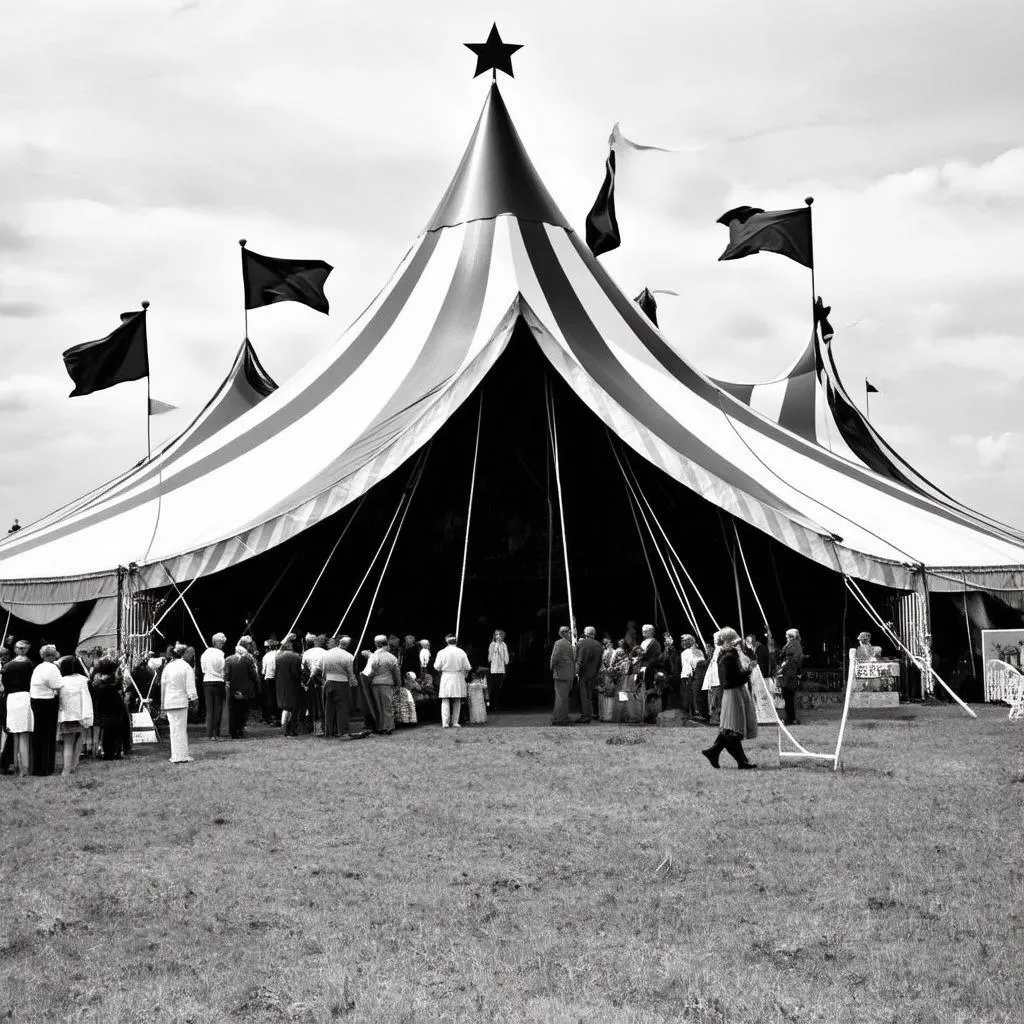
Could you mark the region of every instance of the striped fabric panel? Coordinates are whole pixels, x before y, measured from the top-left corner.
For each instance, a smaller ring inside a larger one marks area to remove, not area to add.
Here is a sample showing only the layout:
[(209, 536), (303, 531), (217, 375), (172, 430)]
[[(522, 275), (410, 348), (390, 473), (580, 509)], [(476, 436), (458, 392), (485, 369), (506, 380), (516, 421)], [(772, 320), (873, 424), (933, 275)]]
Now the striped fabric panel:
[[(898, 562), (865, 555), (838, 544), (832, 538), (801, 526), (787, 516), (714, 478), (710, 473), (653, 437), (632, 414), (616, 402), (594, 381), (577, 359), (568, 343), (545, 329), (536, 317), (526, 317), (545, 355), (558, 373), (612, 431), (641, 456), (665, 471), (668, 475), (714, 504), (816, 562), (834, 570), (847, 572), (861, 579), (897, 586), (911, 581), (914, 569)], [(652, 449), (657, 451), (657, 457), (651, 458)]]
[[(577, 293), (553, 248), (543, 225), (520, 224), (523, 241), (540, 290), (573, 354), (604, 391), (661, 440), (678, 452), (686, 452), (689, 458), (703, 466), (719, 479), (769, 504), (785, 505), (785, 501), (768, 491), (758, 482), (711, 448), (698, 436), (684, 427), (635, 382), (630, 380), (626, 369), (610, 350), (606, 339), (594, 323), (584, 303)], [(795, 517), (801, 514), (787, 506), (787, 512)]]
[[(157, 470), (144, 469), (132, 479), (133, 493), (114, 503), (97, 506), (82, 517), (73, 516), (59, 521), (24, 545), (11, 545), (16, 549), (34, 548), (93, 526), (106, 523), (118, 515), (147, 504), (152, 504), (154, 519), (156, 500), (159, 494), (165, 504), (172, 493), (222, 469), (233, 460), (286, 430), (289, 424), (326, 400), (352, 375), (377, 346), (404, 308), (441, 237), (439, 233), (425, 236), (406, 268), (352, 342), (344, 347), (310, 386), (302, 387), (298, 377), (276, 392), (257, 408), (258, 414), (273, 404), (270, 414), (257, 416), (257, 423), (248, 424), (249, 416), (234, 425), (238, 429), (221, 431), (226, 437), (220, 447), (182, 471), (160, 479)], [(145, 560), (141, 549), (137, 558)]]
[[(462, 235), (461, 247), (453, 270), (448, 273), (449, 286), (432, 322), (417, 322), (411, 335), (415, 342), (413, 358), (401, 363), (395, 362), (391, 380), (394, 388), (376, 413), (343, 448), (336, 458), (327, 463), (306, 481), (300, 489), (292, 490), (279, 501), (242, 526), (243, 531), (281, 514), (329, 488), (338, 480), (348, 477), (397, 440), (438, 392), (449, 383), (462, 365), (478, 328), (491, 268), (491, 256), (495, 241), (495, 221), (477, 221), (450, 232), (452, 236)], [(511, 303), (515, 292), (506, 281), (505, 309)]]
[[(517, 301), (507, 312), (490, 336), (490, 342), (462, 374), (452, 378), (394, 443), (356, 471), (351, 477), (337, 482), (329, 491), (269, 521), (255, 526), (245, 534), (227, 541), (225, 547), (215, 555), (212, 547), (163, 559), (177, 580), (213, 573), (243, 561), (295, 536), (308, 526), (340, 510), (360, 497), (379, 480), (394, 472), (430, 440), (478, 385), (504, 350), (512, 334), (518, 315)], [(146, 579), (153, 578), (152, 566), (141, 569)]]
[[(844, 474), (855, 480), (901, 501), (905, 504), (988, 534), (995, 539), (1004, 540), (1008, 537), (1005, 529), (986, 528), (974, 518), (943, 502), (930, 500), (925, 496), (898, 486), (858, 465), (834, 457), (814, 442), (788, 434), (780, 435), (778, 425), (757, 415), (748, 407), (728, 396), (730, 416), (776, 443), (788, 444), (812, 462)], [(693, 392), (714, 405), (725, 393), (708, 378), (698, 372), (676, 353), (634, 303), (625, 296), (581, 241), (574, 235), (567, 235), (579, 256), (639, 340), (672, 375)]]

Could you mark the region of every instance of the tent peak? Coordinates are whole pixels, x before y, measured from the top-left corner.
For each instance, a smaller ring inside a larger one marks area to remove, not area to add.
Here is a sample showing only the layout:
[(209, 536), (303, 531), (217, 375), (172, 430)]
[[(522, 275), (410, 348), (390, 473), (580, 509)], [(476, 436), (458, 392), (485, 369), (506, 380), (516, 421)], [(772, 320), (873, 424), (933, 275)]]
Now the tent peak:
[(492, 83), (472, 137), (453, 178), (426, 228), (431, 231), (473, 220), (488, 219), (507, 214), (526, 220), (543, 222), (569, 230), (569, 225), (547, 190), (531, 161), (513, 124), (496, 83)]

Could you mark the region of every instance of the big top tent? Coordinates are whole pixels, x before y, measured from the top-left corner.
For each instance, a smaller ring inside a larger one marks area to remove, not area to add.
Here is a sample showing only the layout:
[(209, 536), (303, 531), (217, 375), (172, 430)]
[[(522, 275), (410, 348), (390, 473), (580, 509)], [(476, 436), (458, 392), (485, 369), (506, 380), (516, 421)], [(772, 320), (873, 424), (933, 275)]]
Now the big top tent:
[[(335, 344), (317, 356), (285, 384), (219, 419), (203, 414), (184, 435), (107, 486), (25, 528), (0, 544), (0, 604), (32, 622), (49, 622), (80, 602), (117, 599), (119, 567), (132, 566), (141, 588), (157, 588), (211, 574), (264, 553), (349, 505), (425, 446), (488, 374), (522, 321), (552, 368), (619, 439), (678, 483), (792, 549), (837, 572), (894, 588), (979, 589), (1009, 594), (1024, 589), (1024, 542), (1019, 534), (861, 460), (842, 457), (719, 385), (683, 359), (607, 274), (563, 216), (534, 169), (494, 83), (456, 174), (432, 216), (385, 287)], [(273, 488), (246, 486), (270, 463), (276, 467)], [(238, 362), (223, 386), (232, 393), (244, 364)]]

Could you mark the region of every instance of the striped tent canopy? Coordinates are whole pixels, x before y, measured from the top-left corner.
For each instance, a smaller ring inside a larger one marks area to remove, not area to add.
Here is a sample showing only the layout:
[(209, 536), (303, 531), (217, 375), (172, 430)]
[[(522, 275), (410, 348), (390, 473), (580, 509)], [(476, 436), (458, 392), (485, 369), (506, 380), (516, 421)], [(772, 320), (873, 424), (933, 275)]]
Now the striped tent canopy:
[[(273, 548), (353, 502), (424, 446), (480, 384), (523, 321), (549, 363), (594, 414), (627, 445), (684, 486), (818, 563), (863, 579), (910, 590), (926, 570), (935, 588), (1024, 588), (1024, 546), (1017, 535), (825, 449), (739, 400), (683, 360), (600, 266), (557, 208), (527, 155), (496, 85), (492, 85), (465, 155), (437, 209), (383, 290), (337, 341), (261, 402), (193, 442), (175, 443), (100, 493), (13, 535), (0, 545), (0, 603), (19, 608), (27, 603), (60, 605), (116, 593), (116, 566), (135, 563), (142, 585), (156, 587), (214, 573)], [(274, 489), (248, 486), (269, 464), (275, 466)]]
[(789, 368), (773, 380), (757, 383), (741, 383), (715, 379), (716, 384), (743, 403), (792, 432), (842, 457), (938, 502), (954, 506), (963, 514), (973, 518), (984, 528), (996, 527), (1019, 541), (1024, 541), (1024, 533), (968, 508), (920, 473), (891, 446), (855, 404), (840, 377), (833, 352), (831, 335), (820, 336), (816, 326), (809, 342)]
[[(129, 491), (144, 468), (168, 464), (194, 450), (276, 390), (278, 386), (262, 365), (250, 341), (247, 337), (242, 343), (227, 374), (204, 407), (184, 430), (157, 450), (150, 460), (142, 460), (131, 468), (70, 503), (55, 510), (23, 529), (27, 536), (45, 536), (51, 528), (87, 514), (92, 509), (104, 509), (118, 495)], [(67, 612), (73, 605), (85, 600), (96, 601), (81, 631), (80, 643), (112, 641), (116, 627), (116, 566), (123, 562), (115, 562), (113, 583), (109, 572), (75, 580), (58, 578), (35, 581), (31, 584), (0, 584), (0, 601), (22, 620), (40, 623), (52, 621)]]

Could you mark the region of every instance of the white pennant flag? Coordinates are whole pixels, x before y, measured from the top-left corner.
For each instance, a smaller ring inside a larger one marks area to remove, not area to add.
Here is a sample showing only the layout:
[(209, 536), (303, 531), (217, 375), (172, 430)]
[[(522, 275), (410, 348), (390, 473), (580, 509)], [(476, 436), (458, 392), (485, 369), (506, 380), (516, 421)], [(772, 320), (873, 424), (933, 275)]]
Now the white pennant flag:
[(177, 406), (155, 399), (149, 398), (149, 416), (155, 416), (177, 410)]

